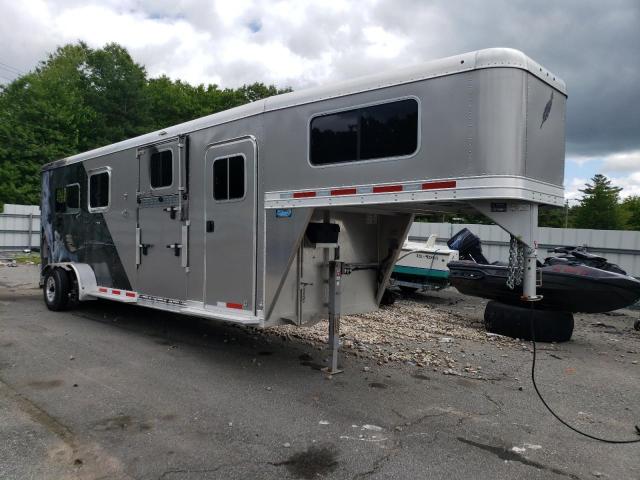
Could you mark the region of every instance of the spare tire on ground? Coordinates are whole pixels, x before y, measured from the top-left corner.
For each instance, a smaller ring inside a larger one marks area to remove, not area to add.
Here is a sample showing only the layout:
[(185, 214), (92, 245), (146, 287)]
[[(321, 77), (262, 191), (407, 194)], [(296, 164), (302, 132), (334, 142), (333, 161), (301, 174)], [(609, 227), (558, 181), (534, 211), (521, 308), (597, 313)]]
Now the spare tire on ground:
[(543, 342), (564, 342), (570, 340), (574, 329), (574, 323), (573, 314), (569, 312), (542, 310), (534, 308), (509, 305), (494, 301), (489, 301), (485, 309), (484, 318), (485, 327), (488, 332), (526, 340), (532, 340), (531, 323), (531, 314), (533, 318), (535, 333), (535, 340)]

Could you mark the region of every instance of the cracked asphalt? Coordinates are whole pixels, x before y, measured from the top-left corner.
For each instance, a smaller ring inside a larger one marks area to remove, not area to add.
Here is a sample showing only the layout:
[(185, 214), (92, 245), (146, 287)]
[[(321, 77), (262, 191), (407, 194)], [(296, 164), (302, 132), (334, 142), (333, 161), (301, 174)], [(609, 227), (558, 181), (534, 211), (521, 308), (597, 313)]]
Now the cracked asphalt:
[[(460, 377), (404, 363), (379, 364), (372, 358), (344, 356), (344, 373), (327, 380), (317, 369), (328, 355), (321, 347), (296, 339), (124, 305), (99, 301), (86, 303), (69, 312), (48, 312), (36, 287), (37, 267), (0, 268), (0, 479), (160, 479), (171, 480), (256, 478), (275, 479), (515, 479), (640, 479), (640, 444), (612, 446), (581, 438), (561, 425), (545, 411), (528, 380), (531, 354), (518, 344), (506, 352), (491, 342), (465, 342), (462, 348), (491, 375), (484, 379)], [(563, 417), (587, 431), (612, 438), (634, 438), (634, 425), (640, 424), (640, 334), (631, 328), (638, 311), (625, 311), (615, 316), (579, 316), (573, 342), (541, 347), (537, 380), (547, 399)], [(479, 316), (472, 300), (461, 300), (461, 313)]]

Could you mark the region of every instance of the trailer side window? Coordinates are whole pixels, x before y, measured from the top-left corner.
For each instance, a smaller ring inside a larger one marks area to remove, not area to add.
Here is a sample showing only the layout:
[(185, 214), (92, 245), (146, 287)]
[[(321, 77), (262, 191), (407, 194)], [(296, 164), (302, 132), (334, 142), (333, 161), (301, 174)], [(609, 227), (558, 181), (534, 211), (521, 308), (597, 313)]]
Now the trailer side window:
[(150, 183), (152, 188), (158, 188), (170, 186), (173, 182), (172, 172), (173, 162), (171, 149), (159, 152), (153, 153), (150, 158)]
[(65, 211), (66, 207), (66, 193), (65, 188), (57, 188), (55, 194), (55, 211), (59, 213), (63, 213)]
[(214, 199), (220, 201), (244, 198), (245, 191), (245, 174), (244, 157), (239, 155), (230, 157), (216, 159), (213, 164), (213, 187)]
[(418, 145), (418, 102), (413, 98), (396, 101), (318, 116), (312, 119), (310, 129), (310, 160), (313, 165), (321, 165), (343, 163), (382, 158), (398, 157), (414, 154)]
[(89, 175), (89, 210), (93, 211), (97, 209), (102, 210), (106, 209), (109, 205), (110, 187), (110, 176), (107, 171), (91, 174)]
[(80, 188), (78, 184), (72, 184), (56, 189), (55, 200), (55, 211), (61, 213), (73, 214), (79, 212), (80, 208)]

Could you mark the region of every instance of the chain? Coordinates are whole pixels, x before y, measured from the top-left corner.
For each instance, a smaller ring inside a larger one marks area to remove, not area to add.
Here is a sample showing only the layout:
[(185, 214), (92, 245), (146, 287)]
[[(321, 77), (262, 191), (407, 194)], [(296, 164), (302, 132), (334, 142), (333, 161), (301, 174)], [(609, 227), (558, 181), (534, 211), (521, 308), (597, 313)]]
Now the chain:
[(522, 284), (524, 272), (524, 254), (525, 247), (523, 243), (518, 240), (515, 236), (511, 235), (510, 240), (508, 274), (506, 282), (507, 287), (511, 290)]

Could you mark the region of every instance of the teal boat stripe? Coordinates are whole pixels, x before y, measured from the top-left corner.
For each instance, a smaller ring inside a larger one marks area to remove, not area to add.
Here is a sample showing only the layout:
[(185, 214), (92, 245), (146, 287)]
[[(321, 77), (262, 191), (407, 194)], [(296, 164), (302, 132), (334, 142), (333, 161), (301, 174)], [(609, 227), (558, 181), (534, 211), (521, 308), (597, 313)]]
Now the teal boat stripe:
[(448, 271), (439, 270), (433, 269), (429, 269), (407, 266), (399, 265), (395, 265), (393, 272), (397, 273), (406, 274), (416, 275), (420, 276), (442, 278), (448, 278)]

